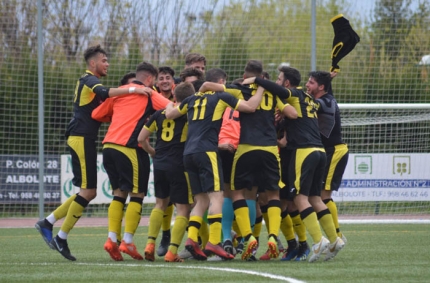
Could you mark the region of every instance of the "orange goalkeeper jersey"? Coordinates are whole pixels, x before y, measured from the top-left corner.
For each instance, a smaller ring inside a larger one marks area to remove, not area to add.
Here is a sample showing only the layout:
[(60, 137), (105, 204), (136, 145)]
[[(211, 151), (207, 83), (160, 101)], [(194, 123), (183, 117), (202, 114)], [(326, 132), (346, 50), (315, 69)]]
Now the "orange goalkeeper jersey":
[(219, 144), (232, 144), (236, 150), (239, 143), (240, 129), (239, 112), (231, 108), (227, 108), (224, 113), (222, 119), (222, 124), (221, 129), (219, 135)]
[[(109, 127), (102, 144), (111, 143), (134, 148), (140, 147), (139, 146), (137, 138), (148, 117), (157, 110), (164, 109), (170, 101), (154, 90), (150, 98), (146, 95), (134, 94), (125, 95), (113, 97), (106, 100), (92, 112), (92, 118), (99, 121), (104, 122), (112, 121)], [(141, 87), (145, 86), (136, 81), (132, 83), (119, 88)]]

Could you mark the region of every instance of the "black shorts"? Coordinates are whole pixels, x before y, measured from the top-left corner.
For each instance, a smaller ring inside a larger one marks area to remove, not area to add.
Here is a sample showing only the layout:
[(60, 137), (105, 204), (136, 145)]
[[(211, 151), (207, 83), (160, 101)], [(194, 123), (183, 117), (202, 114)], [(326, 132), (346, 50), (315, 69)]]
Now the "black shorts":
[(329, 191), (338, 191), (341, 183), (344, 172), (348, 162), (349, 152), (348, 148), (346, 144), (339, 144), (332, 148), (326, 150), (327, 162), (325, 168), (323, 180), (323, 189)]
[(289, 172), (290, 172), (289, 177), (290, 185), (289, 183), (290, 193), (296, 194), (302, 194), (308, 196), (321, 196), (322, 181), (326, 160), (326, 155), (323, 148), (298, 148), (293, 151), (290, 163)]
[(289, 181), (288, 177), (289, 173), (289, 169), (291, 158), (293, 153), (293, 149), (289, 148), (281, 148), (279, 152), (280, 157), (281, 171), (281, 178), (282, 182), (286, 185), (280, 190), (280, 199), (282, 199), (293, 200), (294, 196), (294, 195), (290, 193)]
[(212, 151), (214, 152), (206, 152), (190, 154), (184, 156), (184, 165), (192, 191), (193, 195), (196, 195), (200, 193), (207, 193), (217, 191), (222, 191), (223, 184), (224, 182), (223, 178), (223, 174), (221, 166), (221, 161), (218, 152)]
[(156, 198), (165, 199), (169, 196), (172, 203), (185, 204), (192, 204), (192, 197), (191, 190), (188, 185), (185, 175), (184, 167), (177, 170), (170, 170), (172, 171), (154, 169), (154, 189)]
[(72, 169), (74, 176), (72, 181), (73, 185), (83, 189), (97, 189), (97, 156), (96, 141), (92, 139), (86, 138), (82, 136), (69, 136), (67, 140), (67, 145), (69, 149), (71, 156)]
[(133, 193), (144, 193), (146, 197), (148, 189), (148, 185), (150, 170), (150, 163), (148, 154), (142, 148), (132, 148), (106, 143), (103, 148), (103, 164), (109, 178), (112, 188)]
[(257, 185), (260, 191), (267, 190), (271, 191), (278, 190), (285, 185), (281, 182), (280, 171), (280, 160), (277, 146), (267, 146), (265, 147), (240, 144), (239, 145), (234, 157), (232, 173), (232, 190), (251, 189), (253, 185)]
[(227, 150), (219, 150), (219, 153), (222, 165), (222, 169), (224, 178), (224, 183), (225, 183), (229, 184), (231, 180), (232, 165), (233, 163), (234, 155), (234, 151), (233, 153)]

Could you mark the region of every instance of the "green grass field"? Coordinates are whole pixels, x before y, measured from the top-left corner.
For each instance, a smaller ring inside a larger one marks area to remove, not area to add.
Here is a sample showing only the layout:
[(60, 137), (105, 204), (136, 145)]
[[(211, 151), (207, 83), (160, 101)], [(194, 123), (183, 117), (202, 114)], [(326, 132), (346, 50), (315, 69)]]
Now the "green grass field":
[[(244, 262), (238, 259), (221, 262), (199, 262), (189, 260), (183, 263), (165, 263), (162, 258), (157, 258), (155, 262), (137, 261), (125, 256), (124, 262), (114, 262), (102, 248), (107, 236), (107, 229), (103, 227), (85, 228), (74, 228), (69, 237), (69, 245), (73, 254), (77, 257), (77, 262), (71, 262), (65, 259), (57, 252), (49, 249), (35, 229), (27, 228), (0, 229), (0, 282), (236, 282), (267, 282), (271, 281), (300, 282), (430, 282), (430, 224), (343, 224), (342, 229), (349, 242), (333, 261), (325, 262), (321, 260), (315, 263), (301, 262), (282, 262), (278, 260), (250, 262)], [(147, 227), (139, 227), (135, 240), (138, 249), (143, 253), (146, 237)], [(264, 253), (266, 244), (263, 240), (267, 235), (263, 229), (260, 248), (257, 255)]]

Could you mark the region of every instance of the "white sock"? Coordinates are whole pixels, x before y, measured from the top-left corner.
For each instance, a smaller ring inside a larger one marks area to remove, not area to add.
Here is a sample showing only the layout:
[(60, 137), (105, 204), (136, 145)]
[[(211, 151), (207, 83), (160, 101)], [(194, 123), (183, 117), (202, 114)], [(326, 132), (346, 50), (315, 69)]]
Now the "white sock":
[(46, 216), (46, 219), (49, 223), (54, 224), (57, 220), (52, 212), (47, 218)]
[(68, 235), (67, 233), (61, 230), (58, 232), (58, 236), (62, 239), (66, 240)]
[(126, 241), (124, 242), (128, 244), (133, 243), (133, 234), (129, 233), (124, 233), (124, 235), (123, 240)]
[(117, 234), (114, 232), (109, 232), (108, 235), (108, 239), (109, 237), (112, 241), (112, 242), (116, 243), (117, 241)]

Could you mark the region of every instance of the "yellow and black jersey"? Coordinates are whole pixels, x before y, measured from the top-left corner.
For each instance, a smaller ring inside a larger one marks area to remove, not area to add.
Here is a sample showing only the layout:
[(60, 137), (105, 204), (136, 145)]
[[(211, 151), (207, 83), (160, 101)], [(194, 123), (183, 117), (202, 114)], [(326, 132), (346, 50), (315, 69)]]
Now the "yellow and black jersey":
[(285, 119), (285, 128), (287, 136), (288, 145), (294, 148), (317, 147), (323, 147), (319, 131), (317, 112), (317, 105), (312, 96), (304, 92), (301, 87), (291, 89), (287, 89), (272, 82), (267, 80), (256, 78), (255, 82), (263, 87), (270, 92), (275, 94), (280, 97), (286, 98), (286, 100), (290, 105), (294, 107), (298, 114), (298, 119)]
[(166, 119), (165, 110), (157, 110), (150, 118), (144, 127), (152, 133), (156, 131), (156, 140), (155, 149), (156, 153), (153, 159), (154, 165), (154, 169), (163, 170), (170, 170), (173, 168), (183, 167), (183, 155), (186, 137), (188, 131), (187, 116), (182, 116), (174, 120)]
[(92, 111), (96, 108), (105, 100), (109, 97), (109, 88), (103, 86), (98, 78), (93, 73), (88, 70), (86, 70), (85, 74), (78, 80), (76, 85), (73, 102), (73, 117), (68, 126), (66, 132), (66, 136), (81, 136), (93, 139), (97, 139), (98, 132), (101, 122), (95, 120), (91, 118)]
[(341, 130), (341, 124), (340, 111), (336, 100), (332, 93), (325, 93), (321, 98), (316, 99), (318, 119), (319, 128), (322, 142), (325, 148), (331, 148), (339, 144), (343, 144)]
[(218, 150), (218, 137), (222, 122), (222, 118), (225, 110), (228, 107), (235, 109), (239, 106), (239, 100), (228, 93), (222, 92), (209, 92), (201, 93), (199, 92), (189, 97), (188, 97), (177, 107), (181, 114), (187, 114), (188, 122), (188, 129), (187, 140), (185, 146), (184, 155)]
[[(240, 132), (240, 137), (239, 144), (246, 144), (258, 146), (277, 146), (277, 133), (275, 125), (275, 110), (278, 106), (280, 108), (285, 106), (279, 98), (268, 91), (264, 91), (260, 105), (254, 113), (245, 113), (241, 112), (239, 115), (241, 131)], [(234, 96), (248, 101), (255, 93), (258, 87), (256, 84), (246, 85), (239, 85), (234, 84), (226, 86), (226, 91)]]

